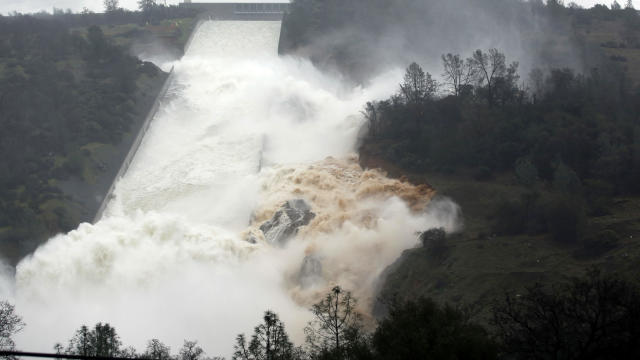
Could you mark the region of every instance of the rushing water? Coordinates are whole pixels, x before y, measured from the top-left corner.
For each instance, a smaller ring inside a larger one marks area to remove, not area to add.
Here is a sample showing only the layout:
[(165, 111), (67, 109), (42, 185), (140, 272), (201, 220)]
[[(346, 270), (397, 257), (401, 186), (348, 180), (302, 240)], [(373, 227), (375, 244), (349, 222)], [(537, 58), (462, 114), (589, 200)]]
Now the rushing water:
[[(210, 355), (229, 355), (236, 334), (250, 331), (267, 308), (280, 313), (295, 341), (302, 341), (302, 329), (309, 318), (308, 306), (335, 283), (351, 290), (360, 299), (363, 312), (371, 306), (380, 273), (406, 249), (417, 245), (415, 232), (434, 226), (456, 227), (457, 206), (446, 201), (427, 206), (431, 191), (386, 178), (381, 172), (361, 170), (353, 153), (364, 121), (359, 112), (367, 100), (385, 97), (395, 90), (399, 77), (396, 71), (380, 77), (367, 88), (349, 88), (300, 59), (276, 56), (281, 22), (258, 21), (240, 22), (208, 21), (201, 25), (183, 59), (175, 63), (175, 75), (168, 100), (163, 104), (126, 176), (117, 185), (116, 194), (101, 222), (81, 225), (77, 230), (53, 238), (17, 266), (14, 300), (27, 325), (17, 342), (24, 350), (50, 350), (55, 342), (66, 343), (80, 325), (107, 321), (116, 327), (124, 343), (143, 350), (146, 340), (159, 337), (176, 351), (184, 339), (197, 339)], [(259, 229), (287, 200), (305, 199), (317, 217), (284, 247), (275, 247), (266, 242)], [(313, 258), (317, 265), (312, 277), (304, 278), (305, 259)]]

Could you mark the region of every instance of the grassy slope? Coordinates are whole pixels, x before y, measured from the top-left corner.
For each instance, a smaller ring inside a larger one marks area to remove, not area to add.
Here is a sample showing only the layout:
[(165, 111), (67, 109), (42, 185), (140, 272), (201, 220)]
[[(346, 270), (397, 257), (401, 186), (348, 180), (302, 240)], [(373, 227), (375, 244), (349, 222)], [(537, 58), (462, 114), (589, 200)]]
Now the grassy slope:
[(574, 275), (582, 275), (588, 266), (597, 265), (609, 271), (615, 271), (636, 276), (640, 267), (636, 260), (640, 257), (640, 198), (619, 198), (614, 200), (610, 209), (611, 215), (590, 219), (590, 232), (599, 229), (615, 229), (622, 237), (618, 247), (600, 256), (587, 258), (580, 255), (580, 246), (559, 245), (551, 240), (548, 235), (497, 236), (491, 232), (491, 213), (501, 199), (516, 199), (527, 190), (510, 175), (506, 174), (485, 182), (476, 181), (466, 175), (419, 174), (411, 173), (382, 160), (374, 155), (376, 144), (367, 144), (362, 150), (364, 167), (381, 167), (389, 172), (391, 176), (405, 176), (414, 183), (428, 183), (438, 191), (438, 195), (451, 198), (462, 207), (464, 227), (461, 232), (448, 237), (445, 253), (433, 255), (422, 247), (406, 251), (403, 255), (389, 270), (381, 294), (382, 298), (397, 296), (402, 300), (422, 296), (432, 297), (438, 301), (458, 304), (473, 305), (477, 311), (477, 315), (486, 320), (488, 305), (505, 291), (518, 291), (537, 282), (548, 282), (562, 280)]
[(576, 23), (574, 27), (577, 36), (585, 41), (586, 45), (593, 48), (598, 48), (606, 59), (623, 67), (634, 84), (640, 84), (640, 30), (632, 31), (626, 28), (622, 18), (607, 20), (599, 20), (595, 19), (587, 24)]

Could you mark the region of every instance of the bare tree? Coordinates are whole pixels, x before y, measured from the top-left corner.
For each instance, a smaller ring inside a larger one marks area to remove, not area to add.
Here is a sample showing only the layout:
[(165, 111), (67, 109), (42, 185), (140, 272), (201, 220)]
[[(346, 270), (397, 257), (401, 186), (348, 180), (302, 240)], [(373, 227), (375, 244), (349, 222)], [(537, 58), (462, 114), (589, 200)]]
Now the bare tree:
[(627, 0), (625, 7), (625, 9), (634, 9), (633, 1), (631, 0)]
[(111, 13), (117, 11), (119, 8), (119, 0), (105, 0), (103, 1), (104, 5), (105, 13)]
[(189, 341), (185, 340), (182, 349), (180, 350), (178, 360), (199, 360), (203, 358), (205, 354), (204, 350), (199, 346), (197, 345), (197, 341)]
[(370, 134), (374, 136), (374, 137), (378, 135), (380, 127), (379, 119), (378, 117), (378, 113), (375, 102), (367, 102), (365, 108), (362, 112), (362, 114), (367, 120), (369, 126)]
[(167, 346), (157, 339), (151, 339), (147, 344), (146, 350), (144, 354), (144, 357), (156, 360), (167, 360), (171, 359), (170, 351), (170, 347)]
[(15, 313), (15, 307), (11, 304), (5, 301), (0, 301), (0, 350), (14, 350), (15, 344), (12, 338), (13, 336), (24, 328), (24, 324), (21, 317)]
[(452, 91), (455, 96), (459, 96), (461, 93), (463, 88), (469, 85), (473, 81), (475, 74), (474, 68), (469, 60), (465, 61), (458, 54), (454, 55), (450, 53), (442, 56), (444, 71), (443, 76), (446, 84), (450, 86)]
[(311, 310), (315, 316), (315, 320), (309, 323), (305, 330), (307, 337), (307, 343), (313, 352), (333, 352), (336, 354), (342, 354), (345, 348), (350, 346), (352, 342), (355, 342), (361, 330), (361, 316), (356, 310), (356, 300), (352, 298), (350, 292), (345, 292), (339, 286), (335, 286), (326, 296), (323, 300), (313, 306)]
[(405, 73), (403, 83), (400, 84), (401, 92), (407, 104), (420, 104), (426, 99), (433, 98), (437, 90), (437, 83), (429, 73), (425, 73), (419, 64), (415, 63), (410, 64)]
[(487, 99), (489, 106), (493, 106), (495, 102), (497, 84), (499, 83), (504, 87), (505, 85), (510, 86), (518, 79), (517, 73), (518, 63), (514, 62), (507, 67), (505, 55), (496, 49), (491, 49), (486, 53), (481, 50), (476, 50), (471, 58), (468, 59), (475, 72), (475, 78), (479, 86), (485, 86)]

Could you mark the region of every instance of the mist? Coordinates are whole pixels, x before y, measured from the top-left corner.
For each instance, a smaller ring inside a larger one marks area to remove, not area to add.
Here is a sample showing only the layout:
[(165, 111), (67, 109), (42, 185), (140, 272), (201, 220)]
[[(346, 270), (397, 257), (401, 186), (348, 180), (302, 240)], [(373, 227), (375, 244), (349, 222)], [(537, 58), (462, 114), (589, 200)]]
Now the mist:
[[(415, 61), (437, 77), (442, 73), (441, 55), (448, 53), (460, 54), (464, 58), (469, 57), (474, 50), (496, 48), (504, 52), (508, 60), (520, 62), (520, 73), (526, 75), (533, 67), (543, 68), (570, 67), (579, 71), (583, 68), (578, 50), (571, 40), (570, 25), (555, 20), (540, 1), (491, 0), (487, 1), (465, 0), (412, 0), (395, 2), (391, 1), (363, 1), (344, 3), (336, 13), (328, 13), (328, 18), (311, 25), (297, 24), (290, 20), (287, 24), (288, 33), (284, 33), (280, 51), (310, 58), (322, 68), (348, 75), (357, 82), (366, 82), (373, 76), (387, 69), (406, 66)], [(299, 1), (293, 5), (293, 11), (303, 12), (314, 11), (309, 1)], [(560, 50), (555, 44), (560, 41), (563, 46)]]
[[(418, 246), (417, 233), (438, 226), (452, 233), (460, 229), (460, 208), (449, 200), (430, 201), (435, 191), (389, 178), (381, 171), (360, 169), (355, 153), (364, 119), (359, 111), (367, 100), (391, 96), (401, 78), (402, 68), (390, 68), (372, 79), (366, 87), (354, 87), (317, 69), (308, 60), (277, 56), (280, 22), (203, 22), (183, 58), (174, 62), (173, 83), (126, 176), (120, 180), (104, 217), (95, 224), (83, 224), (72, 232), (54, 237), (16, 266), (16, 309), (28, 326), (16, 337), (18, 348), (48, 352), (56, 342), (66, 343), (80, 325), (108, 322), (116, 328), (124, 343), (143, 351), (147, 340), (157, 337), (176, 351), (185, 339), (198, 340), (208, 354), (230, 356), (235, 335), (251, 331), (268, 308), (281, 315), (294, 342), (301, 344), (310, 306), (335, 284), (352, 291), (360, 301), (360, 310), (368, 314), (375, 300), (379, 276), (404, 250)], [(316, 217), (293, 238), (282, 244), (269, 243), (258, 227), (273, 216), (287, 200), (304, 199)], [(311, 257), (322, 264), (322, 270), (306, 278), (302, 266)]]

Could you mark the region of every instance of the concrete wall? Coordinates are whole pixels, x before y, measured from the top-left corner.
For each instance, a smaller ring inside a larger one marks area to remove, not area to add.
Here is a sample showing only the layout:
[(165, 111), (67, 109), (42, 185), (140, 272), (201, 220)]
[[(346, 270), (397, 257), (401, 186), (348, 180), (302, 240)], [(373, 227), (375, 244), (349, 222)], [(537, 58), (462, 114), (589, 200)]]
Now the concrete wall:
[(281, 20), (284, 14), (288, 9), (289, 3), (182, 3), (180, 6), (197, 9), (206, 17), (213, 19), (226, 20)]
[(117, 174), (108, 190), (99, 207), (93, 221), (94, 224), (101, 219), (108, 204), (114, 196), (113, 193), (118, 182), (126, 173), (138, 150), (148, 129), (162, 102), (165, 97), (173, 78), (173, 66), (159, 93), (154, 103), (131, 146)]

